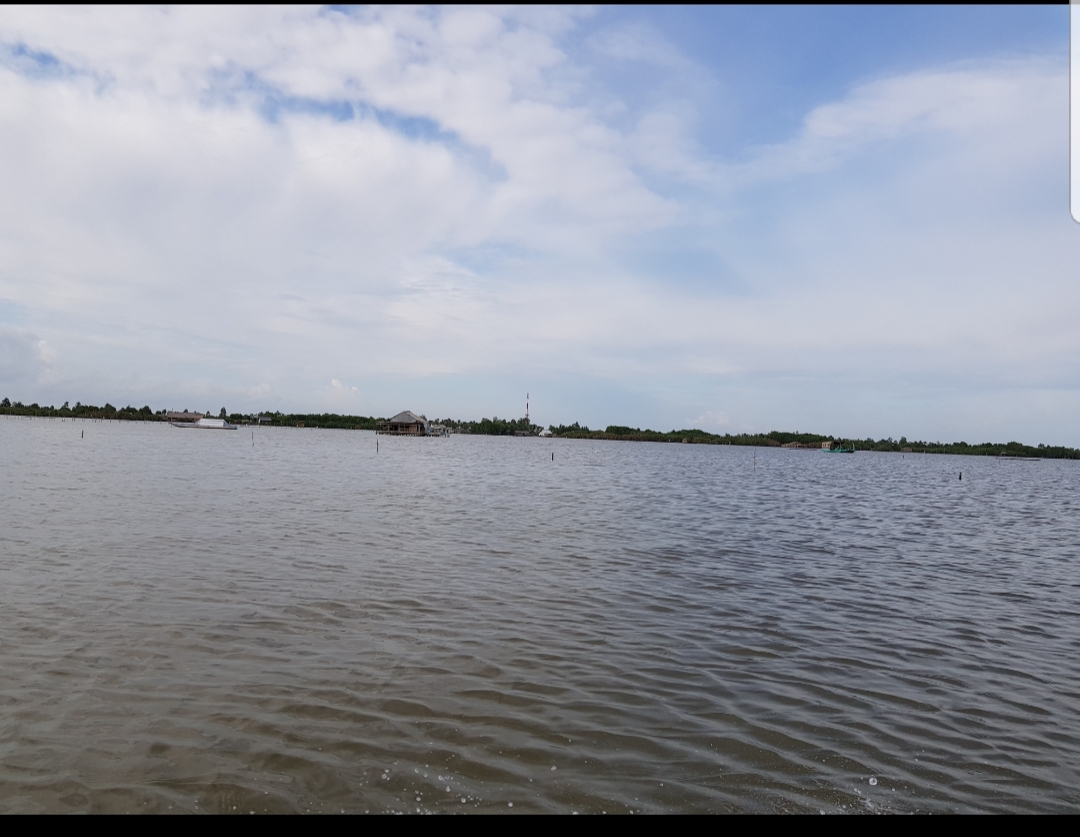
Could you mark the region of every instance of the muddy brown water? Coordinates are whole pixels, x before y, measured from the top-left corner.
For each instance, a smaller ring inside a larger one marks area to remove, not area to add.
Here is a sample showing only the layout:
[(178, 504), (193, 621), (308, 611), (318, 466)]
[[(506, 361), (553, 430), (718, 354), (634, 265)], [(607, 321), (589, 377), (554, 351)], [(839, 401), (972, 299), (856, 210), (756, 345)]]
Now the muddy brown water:
[(1080, 807), (1080, 463), (757, 449), (727, 447), (505, 438), (379, 439), (366, 432), (274, 428), (198, 432), (148, 424), (0, 418), (0, 811), (7, 812), (778, 812), (1076, 812)]

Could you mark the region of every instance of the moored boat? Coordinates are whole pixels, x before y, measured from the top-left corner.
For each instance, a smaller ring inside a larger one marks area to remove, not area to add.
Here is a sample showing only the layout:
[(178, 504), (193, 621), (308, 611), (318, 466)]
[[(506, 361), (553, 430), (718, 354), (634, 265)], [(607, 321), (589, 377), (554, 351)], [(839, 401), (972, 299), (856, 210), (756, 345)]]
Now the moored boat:
[(206, 418), (204, 417), (195, 422), (170, 422), (171, 426), (183, 428), (206, 429), (233, 430), (237, 429), (236, 425), (229, 424), (226, 420), (218, 418)]
[(821, 443), (823, 452), (842, 453), (855, 453), (855, 448), (854, 443), (847, 447), (846, 448), (842, 442), (830, 441)]

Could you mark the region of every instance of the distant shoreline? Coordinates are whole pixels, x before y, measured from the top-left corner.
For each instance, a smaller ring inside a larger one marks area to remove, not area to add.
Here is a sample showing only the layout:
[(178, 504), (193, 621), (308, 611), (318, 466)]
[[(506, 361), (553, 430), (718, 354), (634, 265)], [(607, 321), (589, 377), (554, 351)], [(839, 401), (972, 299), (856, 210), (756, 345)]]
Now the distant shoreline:
[[(571, 425), (550, 426), (549, 430), (554, 438), (699, 444), (776, 448), (800, 446), (820, 449), (823, 442), (837, 442), (863, 451), (1052, 459), (1080, 459), (1080, 449), (1061, 446), (1028, 445), (1013, 441), (1006, 443), (931, 442), (887, 439), (858, 439), (808, 433), (776, 431), (760, 434), (714, 434), (698, 429), (673, 430), (666, 432), (612, 425), (601, 431), (575, 423)], [(5, 398), (0, 404), (0, 415), (29, 417), (161, 422), (169, 422), (173, 417), (165, 410), (154, 411), (149, 406), (116, 408), (107, 403), (102, 407), (77, 403), (73, 408), (67, 404), (59, 408), (10, 401)], [(232, 424), (269, 426), (332, 429), (375, 430), (382, 418), (333, 414), (289, 414), (273, 412), (248, 415), (235, 413), (223, 415)], [(495, 418), (476, 421), (436, 419), (432, 422), (444, 425), (454, 433), (495, 436), (538, 435), (542, 428), (524, 419), (508, 420)], [(222, 416), (223, 411), (198, 415)]]
[(610, 426), (603, 431), (593, 431), (586, 427), (565, 427), (553, 428), (553, 435), (563, 438), (574, 438), (621, 441), (643, 441), (778, 448), (793, 447), (795, 443), (806, 449), (820, 449), (824, 442), (840, 443), (847, 447), (853, 445), (857, 451), (906, 453), (945, 454), (980, 456), (1061, 459), (1080, 459), (1080, 450), (1063, 446), (1027, 445), (1018, 442), (970, 444), (966, 442), (943, 443), (939, 442), (910, 441), (903, 437), (899, 441), (889, 438), (877, 440), (871, 438), (861, 439), (807, 433), (774, 431), (763, 434), (712, 434), (698, 429), (674, 430), (667, 433), (619, 426)]

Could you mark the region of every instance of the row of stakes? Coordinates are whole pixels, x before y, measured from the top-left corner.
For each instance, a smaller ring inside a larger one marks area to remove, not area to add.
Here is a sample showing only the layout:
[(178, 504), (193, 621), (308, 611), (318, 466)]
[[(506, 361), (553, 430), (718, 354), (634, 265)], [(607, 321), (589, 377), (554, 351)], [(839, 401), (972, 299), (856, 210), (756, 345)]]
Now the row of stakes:
[[(79, 438), (86, 438), (86, 430), (79, 430)], [(375, 440), (375, 453), (379, 454), (379, 440)], [(255, 447), (255, 432), (253, 429), (252, 434), (252, 447)], [(757, 454), (754, 454), (754, 468), (757, 469)], [(555, 451), (552, 451), (551, 457), (551, 461), (555, 462)], [(958, 480), (963, 480), (963, 471), (961, 471)]]

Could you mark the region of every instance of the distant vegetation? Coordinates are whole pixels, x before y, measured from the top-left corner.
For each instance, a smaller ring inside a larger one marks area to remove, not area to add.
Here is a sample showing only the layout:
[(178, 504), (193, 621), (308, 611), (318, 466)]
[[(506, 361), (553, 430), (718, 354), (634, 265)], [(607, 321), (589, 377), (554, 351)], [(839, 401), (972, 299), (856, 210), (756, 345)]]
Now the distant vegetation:
[(966, 442), (941, 443), (937, 442), (909, 441), (903, 436), (899, 440), (866, 438), (862, 440), (807, 433), (774, 431), (764, 434), (713, 434), (697, 429), (675, 430), (664, 432), (611, 425), (601, 432), (576, 424), (550, 427), (553, 435), (565, 438), (605, 439), (627, 441), (682, 442), (696, 444), (777, 447), (793, 442), (818, 448), (826, 441), (840, 442), (846, 446), (854, 445), (856, 449), (883, 452), (940, 453), (968, 455), (997, 456), (1001, 455), (1069, 459), (1080, 459), (1080, 450), (1059, 446), (1029, 446), (1018, 442), (970, 444)]
[[(309, 428), (348, 429), (375, 430), (377, 423), (383, 419), (370, 416), (357, 416), (326, 413), (320, 414), (287, 414), (279, 412), (257, 414), (269, 419), (272, 426), (301, 426)], [(230, 414), (228, 418), (231, 423), (238, 424), (254, 423), (255, 415)]]
[(998, 443), (986, 442), (974, 444), (963, 442), (942, 443), (938, 442), (909, 441), (903, 437), (897, 442), (890, 438), (876, 441), (869, 438), (863, 441), (853, 440), (858, 450), (867, 450), (897, 452), (909, 450), (918, 453), (942, 453), (964, 455), (995, 456), (1016, 456), (1061, 459), (1080, 459), (1080, 450), (1062, 446), (1048, 446), (1041, 444), (1035, 446), (1025, 445), (1019, 442)]
[(494, 417), (490, 419), (484, 418), (479, 421), (463, 421), (451, 419), (435, 419), (432, 423), (441, 424), (457, 432), (478, 435), (512, 436), (520, 432), (532, 434), (537, 434), (543, 429), (524, 418), (513, 420), (501, 419)]
[(552, 435), (567, 438), (604, 439), (626, 441), (682, 442), (701, 444), (777, 447), (789, 442), (796, 442), (817, 447), (824, 441), (831, 441), (835, 437), (804, 433), (791, 433), (775, 431), (767, 434), (714, 434), (698, 429), (673, 430), (666, 432), (611, 425), (601, 432), (575, 423), (571, 425), (551, 426)]
[[(763, 434), (714, 434), (698, 429), (673, 430), (666, 432), (610, 424), (603, 430), (593, 430), (576, 422), (570, 425), (550, 426), (551, 435), (563, 438), (770, 447), (776, 447), (793, 442), (818, 448), (824, 441), (835, 441), (864, 450), (886, 452), (939, 453), (988, 456), (1018, 456), (1063, 459), (1080, 459), (1080, 450), (1061, 446), (1025, 445), (1018, 442), (970, 444), (966, 442), (949, 443), (885, 439), (851, 439), (808, 433), (774, 431)], [(103, 406), (64, 403), (62, 407), (27, 405), (4, 398), (0, 403), (0, 415), (39, 417), (144, 421), (168, 421), (165, 410), (154, 411), (149, 406), (117, 408), (108, 403)], [(381, 418), (332, 414), (291, 414), (273, 412), (257, 414), (270, 419), (270, 425), (315, 428), (375, 430)], [(495, 417), (472, 421), (433, 419), (432, 424), (441, 424), (459, 433), (479, 435), (511, 436), (518, 432), (539, 433), (541, 428), (525, 419), (501, 419)], [(229, 414), (222, 408), (217, 414), (207, 410), (204, 415), (216, 415), (236, 424), (253, 424), (257, 415)]]
[(36, 403), (25, 405), (17, 401), (12, 403), (5, 397), (0, 403), (0, 414), (24, 416), (114, 419), (151, 421), (160, 419), (148, 405), (138, 408), (127, 406), (119, 409), (108, 403), (101, 407), (77, 403), (71, 408), (67, 401), (61, 408), (40, 406)]
[[(0, 415), (9, 415), (43, 417), (148, 421), (169, 421), (166, 410), (153, 411), (150, 406), (117, 408), (108, 403), (103, 406), (85, 405), (78, 402), (72, 407), (66, 401), (62, 407), (40, 406), (36, 403), (25, 405), (17, 401), (13, 403), (5, 397), (0, 403)], [(274, 412), (260, 414), (271, 419), (271, 424), (279, 426), (295, 426), (374, 430), (378, 419), (372, 417), (331, 414), (289, 414)], [(250, 424), (256, 422), (256, 414), (250, 415), (235, 413), (230, 414), (222, 407), (218, 412), (194, 410), (187, 411), (214, 417), (227, 418), (231, 423)]]

